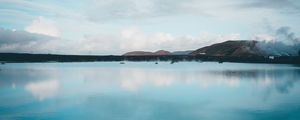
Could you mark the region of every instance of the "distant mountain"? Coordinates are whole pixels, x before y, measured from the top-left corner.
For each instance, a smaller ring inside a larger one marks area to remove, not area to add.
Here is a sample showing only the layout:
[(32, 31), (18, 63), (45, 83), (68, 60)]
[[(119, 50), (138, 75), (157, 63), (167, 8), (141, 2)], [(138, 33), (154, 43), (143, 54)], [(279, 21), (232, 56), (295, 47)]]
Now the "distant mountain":
[(164, 50), (160, 50), (155, 52), (142, 51), (138, 51), (128, 52), (122, 55), (125, 56), (147, 56), (162, 55), (172, 55), (171, 52)]
[(194, 51), (192, 50), (189, 50), (185, 51), (176, 51), (172, 52), (172, 55), (188, 55), (192, 52)]
[(171, 52), (164, 50), (161, 50), (154, 52), (154, 55), (172, 55)]
[(131, 51), (133, 52), (128, 52), (122, 55), (125, 56), (142, 56), (153, 55), (155, 54), (151, 52), (141, 51)]
[[(278, 47), (278, 46), (271, 44), (264, 43), (268, 45), (267, 46), (258, 41), (252, 40), (230, 40), (221, 43), (217, 43), (209, 46), (203, 47), (193, 51), (189, 50), (185, 51), (175, 51), (171, 53), (171, 52), (163, 50), (155, 51), (157, 52), (139, 51), (135, 51), (126, 53), (122, 56), (147, 56), (174, 55), (197, 55), (216, 56), (220, 56), (239, 57), (249, 57), (264, 56), (262, 57), (271, 56), (292, 56), (287, 53), (284, 53), (287, 51), (282, 50), (280, 54), (272, 54), (272, 46)], [(294, 56), (297, 56), (297, 50)], [(298, 54), (300, 55), (300, 49)]]
[(241, 40), (237, 41), (228, 41), (220, 43), (215, 44), (198, 49), (190, 53), (190, 55), (199, 55), (218, 56), (262, 56), (266, 55), (255, 45), (259, 42), (252, 40)]

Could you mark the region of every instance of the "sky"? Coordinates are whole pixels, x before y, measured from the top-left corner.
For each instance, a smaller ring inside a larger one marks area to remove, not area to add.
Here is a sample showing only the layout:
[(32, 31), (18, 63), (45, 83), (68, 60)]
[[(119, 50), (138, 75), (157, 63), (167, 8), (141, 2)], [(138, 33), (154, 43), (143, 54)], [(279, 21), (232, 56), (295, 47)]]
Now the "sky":
[(228, 40), (254, 40), (271, 41), (276, 39), (276, 31), (284, 28), (289, 31), (295, 36), (298, 36), (300, 32), (300, 1), (296, 0), (76, 0), (0, 0), (0, 52), (37, 53), (66, 54), (118, 55), (130, 51), (155, 51), (163, 49), (171, 51), (194, 50), (211, 44)]

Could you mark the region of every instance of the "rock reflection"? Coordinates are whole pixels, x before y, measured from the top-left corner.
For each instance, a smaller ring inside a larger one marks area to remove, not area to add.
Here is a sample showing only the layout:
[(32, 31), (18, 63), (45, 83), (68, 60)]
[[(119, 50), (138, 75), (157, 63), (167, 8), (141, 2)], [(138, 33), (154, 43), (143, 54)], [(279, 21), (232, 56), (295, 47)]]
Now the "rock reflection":
[(175, 84), (188, 85), (198, 85), (201, 87), (206, 87), (218, 85), (222, 85), (224, 84), (230, 86), (238, 86), (240, 81), (236, 78), (232, 78), (228, 79), (221, 76), (212, 75), (206, 72), (202, 71), (195, 72), (187, 71), (176, 71), (172, 70), (156, 69), (144, 70), (146, 69), (122, 69), (120, 73), (120, 81), (121, 87), (130, 91), (135, 91), (142, 88), (144, 86), (148, 85), (158, 87), (165, 87), (170, 86)]
[(32, 95), (40, 100), (42, 100), (49, 97), (54, 96), (57, 92), (59, 88), (59, 81), (57, 80), (47, 80), (45, 81), (41, 81), (31, 82), (26, 85), (25, 84), (25, 89), (31, 93), (32, 93)]
[[(146, 86), (162, 87), (166, 87), (174, 85), (198, 85), (203, 88), (219, 86), (239, 87), (241, 83), (246, 83), (246, 84), (259, 87), (264, 88), (275, 89), (282, 93), (287, 92), (289, 88), (293, 86), (293, 84), (299, 80), (300, 76), (300, 71), (297, 69), (261, 69), (225, 70), (221, 69), (211, 70), (200, 69), (192, 70), (188, 70), (177, 68), (172, 69), (158, 68), (136, 68), (125, 67), (121, 68), (110, 69), (104, 68), (90, 69), (82, 70), (79, 75), (83, 76), (85, 83), (94, 86), (118, 86), (129, 91), (137, 91), (141, 89)], [(73, 75), (75, 74), (69, 73)]]
[(254, 82), (256, 86), (269, 87), (274, 87), (278, 92), (283, 93), (288, 93), (289, 89), (292, 88), (294, 83), (300, 80), (300, 70), (296, 69), (278, 69), (272, 70), (265, 69), (267, 70), (235, 70), (215, 71), (210, 71), (209, 73), (213, 75), (225, 76), (225, 78), (230, 79), (235, 79)]

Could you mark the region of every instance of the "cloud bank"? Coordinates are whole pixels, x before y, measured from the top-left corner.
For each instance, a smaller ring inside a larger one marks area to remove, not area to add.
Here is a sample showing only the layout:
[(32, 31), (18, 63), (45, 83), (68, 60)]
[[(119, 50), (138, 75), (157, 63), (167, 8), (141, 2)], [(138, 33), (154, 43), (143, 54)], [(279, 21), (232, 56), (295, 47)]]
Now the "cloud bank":
[(26, 27), (25, 26), (25, 30), (31, 33), (35, 33), (47, 35), (57, 37), (61, 34), (60, 33), (57, 23), (55, 21), (51, 20), (45, 18), (40, 16), (40, 17), (37, 18), (39, 19), (34, 20), (31, 24)]
[(116, 34), (102, 34), (87, 36), (83, 39), (73, 40), (63, 40), (60, 38), (39, 34), (32, 33), (24, 31), (19, 31), (4, 29), (0, 29), (0, 52), (19, 52), (42, 53), (52, 53), (75, 54), (122, 54), (129, 51), (140, 50), (154, 51), (162, 49), (173, 51), (180, 50), (186, 50), (195, 49), (218, 42), (221, 42), (227, 40), (236, 40), (240, 39), (239, 34), (234, 34), (222, 35), (207, 33), (202, 33), (197, 36), (175, 36), (169, 33), (162, 33), (162, 32), (150, 34), (145, 33), (137, 27), (129, 27), (124, 29)]
[(295, 33), (291, 31), (290, 32), (290, 27), (285, 26), (277, 29), (271, 37), (271, 35), (258, 38), (256, 39), (260, 41), (257, 46), (262, 50), (268, 54), (273, 55), (298, 55), (300, 51), (300, 38), (295, 36)]
[[(124, 29), (115, 34), (101, 34), (86, 36), (82, 39), (74, 40), (64, 40), (60, 38), (41, 34), (32, 33), (25, 31), (12, 30), (4, 29), (0, 29), (0, 52), (19, 52), (65, 54), (85, 54), (104, 55), (113, 54), (118, 55), (130, 51), (155, 51), (163, 49), (171, 51), (186, 50), (193, 50), (216, 43), (223, 42), (229, 40), (240, 40), (240, 34), (226, 34), (224, 35), (208, 33), (201, 33), (197, 36), (186, 35), (184, 36), (177, 36), (167, 33), (160, 32), (151, 34), (147, 34), (137, 27), (132, 26)], [(300, 48), (300, 39), (296, 37), (295, 33), (291, 32), (289, 27), (280, 27), (272, 34), (260, 34), (254, 35), (253, 40), (259, 41), (257, 46), (266, 53), (272, 55), (297, 55)]]
[(107, 0), (103, 1), (95, 0), (88, 0), (93, 6), (86, 10), (86, 15), (90, 21), (100, 21), (122, 19), (134, 19), (151, 18), (161, 16), (186, 15), (197, 15), (209, 17), (224, 17), (228, 14), (218, 14), (218, 12), (221, 13), (232, 11), (236, 11), (236, 13), (240, 13), (238, 11), (249, 9), (259, 10), (261, 11), (265, 9), (270, 10), (284, 14), (298, 14), (300, 10), (300, 3), (295, 0), (250, 0), (220, 0), (216, 1), (206, 0), (163, 0), (165, 1), (157, 0), (121, 0), (123, 1), (115, 0)]
[(25, 31), (11, 30), (0, 28), (0, 51), (3, 52), (39, 52), (37, 51), (44, 52), (45, 52), (49, 50), (52, 50), (48, 52), (51, 52), (55, 49), (50, 46), (53, 42), (57, 42), (56, 38), (49, 36), (40, 34), (30, 33)]
[[(299, 24), (300, 2), (296, 0), (222, 0), (215, 1), (207, 0), (118, 0), (93, 0), (79, 1), (75, 2), (71, 0), (51, 1), (29, 1), (7, 0), (0, 0), (0, 24), (2, 29), (0, 31), (0, 52), (19, 52), (42, 53), (84, 54), (122, 54), (129, 51), (138, 50), (154, 51), (162, 49), (171, 51), (184, 50), (191, 50), (215, 43), (229, 40), (246, 39), (251, 38), (262, 41), (260, 45), (268, 52), (275, 51), (286, 51), (282, 53), (274, 52), (271, 54), (278, 54), (289, 53), (294, 54), (297, 49), (298, 40), (296, 36), (293, 32), (287, 32), (289, 28), (282, 28), (276, 32), (264, 34), (256, 34), (261, 32), (261, 22), (266, 19), (273, 25), (279, 28), (283, 24), (293, 27), (296, 33), (300, 31), (296, 26)], [(288, 42), (283, 39), (289, 39)]]

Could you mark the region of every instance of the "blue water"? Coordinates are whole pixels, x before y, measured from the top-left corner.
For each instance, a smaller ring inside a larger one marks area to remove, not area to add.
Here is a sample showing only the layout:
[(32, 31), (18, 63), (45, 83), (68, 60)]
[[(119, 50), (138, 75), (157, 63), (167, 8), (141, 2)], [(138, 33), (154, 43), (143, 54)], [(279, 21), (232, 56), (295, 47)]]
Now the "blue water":
[(300, 120), (300, 67), (292, 65), (252, 64), (230, 63), (225, 63), (221, 64), (208, 62), (204, 63), (190, 62), (183, 62), (172, 64), (168, 62), (159, 62), (157, 65), (152, 62), (127, 62), (123, 65), (118, 62), (94, 62), (90, 63), (13, 63), (0, 65), (0, 120), (33, 120), (37, 119), (96, 120)]

